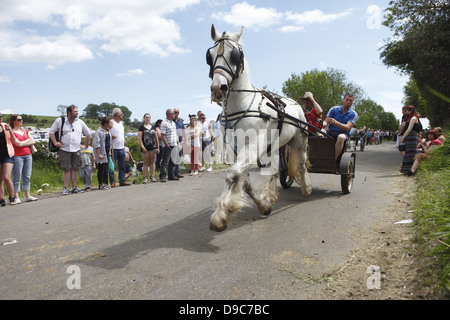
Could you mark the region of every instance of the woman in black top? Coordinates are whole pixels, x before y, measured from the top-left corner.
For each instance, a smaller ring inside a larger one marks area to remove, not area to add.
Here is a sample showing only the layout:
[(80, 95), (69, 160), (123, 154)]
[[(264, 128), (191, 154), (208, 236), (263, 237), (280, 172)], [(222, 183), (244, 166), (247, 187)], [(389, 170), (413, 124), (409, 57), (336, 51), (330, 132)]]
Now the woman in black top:
[(419, 119), (419, 116), (414, 106), (408, 106), (406, 112), (406, 123), (405, 127), (407, 128), (402, 137), (401, 143), (404, 143), (406, 148), (400, 172), (406, 174), (410, 171), (412, 166), (414, 162), (414, 158), (417, 153), (417, 145), (419, 133), (422, 131), (422, 126)]

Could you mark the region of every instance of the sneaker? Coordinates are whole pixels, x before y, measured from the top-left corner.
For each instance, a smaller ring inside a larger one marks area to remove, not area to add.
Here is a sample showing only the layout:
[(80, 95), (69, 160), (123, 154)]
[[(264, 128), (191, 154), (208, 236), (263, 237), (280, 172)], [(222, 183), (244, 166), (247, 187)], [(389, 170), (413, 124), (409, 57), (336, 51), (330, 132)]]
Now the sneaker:
[(90, 192), (90, 187), (88, 187), (84, 189), (84, 192)]
[(38, 200), (38, 198), (31, 196), (29, 196), (25, 201), (27, 202), (34, 201)]
[(147, 178), (144, 178), (143, 180), (143, 184), (147, 184), (148, 181)]
[(202, 167), (197, 171), (202, 172), (206, 169), (203, 167)]
[(167, 181), (166, 178), (160, 178), (160, 182), (166, 182)]
[(10, 205), (15, 205), (16, 204), (15, 199), (15, 197), (13, 196), (9, 196), (9, 201)]
[(207, 172), (211, 172), (212, 171), (212, 167), (209, 167), (207, 170)]
[(194, 172), (194, 175), (198, 175), (199, 173), (198, 169), (197, 171), (196, 169)]
[(193, 171), (190, 171), (189, 176), (193, 176), (194, 175)]
[(63, 191), (63, 195), (68, 195), (70, 192), (68, 188), (66, 187), (64, 187)]
[(78, 187), (74, 187), (76, 188), (73, 188), (71, 192), (74, 193), (81, 193), (82, 192)]
[(6, 206), (5, 200), (3, 199), (1, 199), (0, 202), (0, 206), (2, 207)]
[(13, 204), (18, 204), (22, 203), (19, 197), (15, 198), (14, 202), (16, 202)]
[(157, 182), (157, 180), (153, 177), (151, 177), (151, 181), (153, 182)]

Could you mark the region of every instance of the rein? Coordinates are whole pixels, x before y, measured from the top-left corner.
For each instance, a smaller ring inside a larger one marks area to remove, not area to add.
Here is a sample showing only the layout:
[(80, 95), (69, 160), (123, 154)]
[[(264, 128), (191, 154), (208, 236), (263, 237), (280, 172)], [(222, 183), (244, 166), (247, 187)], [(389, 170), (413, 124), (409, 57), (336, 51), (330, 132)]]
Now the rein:
[[(284, 109), (285, 105), (281, 100), (273, 96), (273, 93), (266, 90), (237, 90), (231, 88), (229, 92), (246, 93), (254, 93), (252, 101), (246, 110), (228, 114), (227, 111), (226, 105), (220, 117), (220, 124), (226, 128), (224, 129), (234, 129), (239, 122), (244, 118), (253, 117), (261, 118), (267, 121), (278, 121), (278, 128), (281, 132), (283, 124), (288, 124), (296, 127), (300, 129), (305, 133), (311, 133), (314, 135), (318, 135), (317, 133), (309, 131), (301, 125), (305, 125), (312, 128), (317, 129), (315, 126), (287, 114), (286, 114)], [(278, 113), (278, 117), (274, 117), (271, 115), (263, 112), (261, 108), (264, 98), (266, 98), (271, 101), (266, 102), (266, 105)], [(254, 102), (257, 93), (261, 94), (263, 98), (259, 104), (258, 110), (250, 110)], [(284, 121), (287, 119), (292, 121)]]

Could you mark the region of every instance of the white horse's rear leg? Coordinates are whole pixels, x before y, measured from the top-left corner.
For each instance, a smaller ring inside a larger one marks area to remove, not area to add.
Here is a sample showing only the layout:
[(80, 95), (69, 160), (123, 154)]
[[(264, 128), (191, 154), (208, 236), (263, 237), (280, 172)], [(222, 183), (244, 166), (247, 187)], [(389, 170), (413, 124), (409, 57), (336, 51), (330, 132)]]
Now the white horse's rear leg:
[(273, 203), (277, 200), (278, 196), (277, 185), (276, 186), (277, 179), (277, 175), (267, 176), (257, 174), (257, 177), (249, 177), (246, 181), (244, 185), (244, 189), (246, 193), (250, 196), (258, 207), (259, 212), (264, 215), (269, 215), (271, 212)]
[(298, 166), (298, 170), (297, 174), (295, 178), (296, 182), (300, 184), (303, 197), (309, 197), (312, 193), (312, 189), (309, 172), (308, 171), (308, 160), (307, 156), (308, 140), (307, 136), (304, 134), (297, 134), (294, 138), (289, 145), (290, 145), (295, 152), (297, 157)]

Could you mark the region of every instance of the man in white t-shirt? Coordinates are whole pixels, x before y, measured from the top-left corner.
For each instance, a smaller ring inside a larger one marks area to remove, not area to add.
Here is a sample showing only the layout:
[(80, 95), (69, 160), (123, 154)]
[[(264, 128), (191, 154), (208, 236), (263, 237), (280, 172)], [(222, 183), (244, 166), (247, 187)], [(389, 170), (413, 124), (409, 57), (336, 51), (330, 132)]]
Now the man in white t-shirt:
[[(78, 193), (82, 191), (77, 187), (78, 171), (81, 164), (81, 151), (80, 146), (82, 135), (86, 136), (84, 144), (87, 149), (89, 145), (91, 134), (90, 130), (84, 122), (78, 118), (78, 107), (72, 105), (67, 107), (67, 117), (65, 118), (64, 125), (62, 123), (62, 117), (57, 117), (49, 131), (50, 139), (52, 139), (53, 144), (59, 148), (58, 152), (60, 167), (63, 171), (63, 183), (64, 185), (63, 194), (66, 195), (70, 193)], [(56, 142), (55, 135), (56, 132), (61, 132), (61, 126), (62, 128), (62, 136), (60, 137), (60, 141)], [(69, 181), (72, 185), (72, 190), (69, 192)]]
[[(125, 181), (125, 145), (124, 143), (125, 139), (123, 119), (123, 111), (119, 108), (114, 108), (112, 112), (113, 122), (113, 127), (109, 130), (112, 137), (113, 158), (115, 164), (118, 163), (118, 170), (119, 186), (129, 186), (130, 184)], [(112, 174), (110, 171), (110, 179), (111, 187), (115, 187), (115, 182), (114, 171)]]

